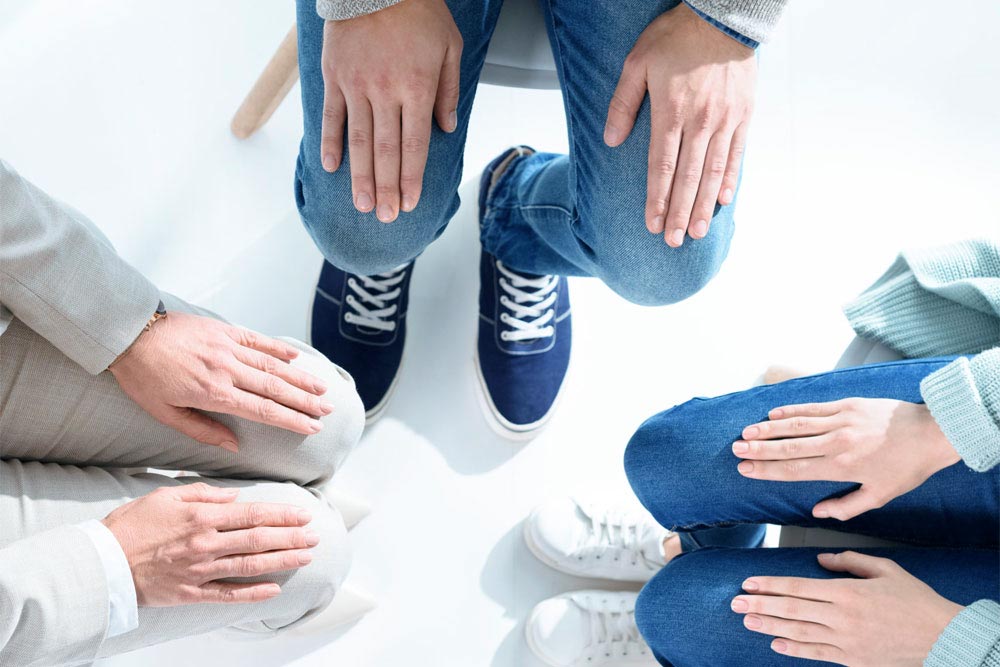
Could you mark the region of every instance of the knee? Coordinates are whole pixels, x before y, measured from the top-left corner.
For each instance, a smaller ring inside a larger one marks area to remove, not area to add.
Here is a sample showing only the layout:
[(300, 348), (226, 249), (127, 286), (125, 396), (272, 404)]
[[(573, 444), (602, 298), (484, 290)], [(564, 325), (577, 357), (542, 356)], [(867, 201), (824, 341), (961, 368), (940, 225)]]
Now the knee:
[(624, 209), (605, 213), (604, 217), (611, 216), (622, 219), (609, 227), (617, 232), (608, 236), (598, 249), (603, 281), (618, 294), (635, 304), (649, 306), (669, 305), (684, 300), (700, 291), (715, 277), (727, 255), (733, 230), (730, 207), (722, 208), (714, 218), (708, 237), (696, 240), (687, 238), (681, 248), (672, 248), (666, 244), (662, 234), (651, 234), (646, 230), (642, 207), (636, 206), (628, 216)]
[(302, 221), (318, 248), (330, 263), (342, 270), (359, 275), (372, 275), (388, 271), (415, 258), (440, 233), (447, 221), (447, 203), (430, 195), (422, 197), (416, 209), (409, 213), (402, 212), (393, 223), (381, 223), (373, 212), (363, 213), (354, 208), (349, 174), (343, 170), (333, 174), (324, 173), (316, 177), (300, 174), (296, 182), (298, 207)]
[(353, 378), (345, 371), (317, 351), (301, 342), (285, 338), (301, 351), (299, 357), (293, 361), (293, 365), (322, 380), (328, 388), (322, 399), (334, 405), (333, 412), (321, 419), (324, 428), (318, 433), (307, 437), (296, 450), (296, 468), (302, 472), (296, 478), (306, 484), (320, 484), (331, 478), (342, 465), (361, 437), (365, 422), (364, 407), (356, 390)]

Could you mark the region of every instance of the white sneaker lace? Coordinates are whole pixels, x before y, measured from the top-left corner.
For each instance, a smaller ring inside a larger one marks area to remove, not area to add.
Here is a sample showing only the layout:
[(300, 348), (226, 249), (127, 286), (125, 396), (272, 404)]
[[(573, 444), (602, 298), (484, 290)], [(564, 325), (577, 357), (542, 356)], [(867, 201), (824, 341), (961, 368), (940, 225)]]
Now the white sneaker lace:
[[(600, 646), (609, 644), (613, 642), (622, 642), (626, 644), (623, 654), (627, 656), (630, 648), (645, 654), (647, 649), (636, 624), (633, 610), (629, 609), (624, 599), (620, 598), (617, 607), (613, 605), (609, 599), (603, 598), (597, 601), (590, 597), (588, 600), (591, 635), (590, 646)], [(606, 656), (610, 657), (612, 653), (606, 652)]]
[(646, 529), (641, 519), (629, 517), (623, 514), (617, 514), (609, 512), (602, 514), (594, 512), (585, 511), (591, 523), (590, 545), (623, 551), (631, 561), (631, 565), (635, 566), (642, 560), (648, 563), (642, 548), (642, 544), (646, 537)]
[(345, 309), (344, 319), (348, 323), (387, 332), (394, 331), (397, 322), (385, 319), (392, 317), (399, 307), (394, 301), (402, 294), (400, 283), (404, 280), (406, 271), (410, 266), (409, 262), (388, 272), (369, 277), (361, 276), (352, 276), (348, 278), (347, 285), (355, 293), (346, 295), (346, 303), (354, 312)]
[[(526, 278), (507, 268), (501, 261), (497, 260), (496, 267), (502, 274), (499, 280), (500, 287), (506, 293), (500, 296), (500, 304), (512, 312), (501, 313), (499, 320), (512, 328), (500, 332), (501, 339), (507, 341), (527, 341), (550, 337), (554, 334), (555, 303), (558, 295), (555, 291), (559, 281), (559, 276), (541, 276), (537, 278)], [(523, 288), (531, 288), (530, 293)]]

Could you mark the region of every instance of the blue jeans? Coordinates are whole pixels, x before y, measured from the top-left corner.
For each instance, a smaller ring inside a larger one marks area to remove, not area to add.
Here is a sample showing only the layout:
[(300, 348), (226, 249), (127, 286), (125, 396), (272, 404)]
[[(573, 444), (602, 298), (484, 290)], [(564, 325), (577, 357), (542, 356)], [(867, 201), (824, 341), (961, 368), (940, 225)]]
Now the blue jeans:
[[(642, 106), (633, 132), (620, 148), (608, 148), (602, 140), (606, 111), (625, 59), (642, 30), (657, 16), (678, 4), (678, 0), (625, 3), (558, 2), (542, 2), (561, 82), (570, 137), (570, 156), (541, 153), (519, 160), (506, 172), (494, 190), (481, 231), (483, 248), (517, 271), (532, 273), (598, 277), (624, 298), (639, 304), (660, 305), (677, 302), (697, 292), (715, 275), (726, 257), (733, 232), (733, 205), (717, 207), (706, 239), (687, 239), (679, 250), (668, 247), (661, 236), (647, 232), (644, 219), (650, 122), (648, 99)], [(320, 162), (321, 121), (324, 89), (321, 68), (323, 21), (316, 14), (314, 0), (298, 0), (298, 32), (305, 130), (296, 170), (296, 198), (301, 217), (320, 250), (335, 267), (364, 276), (386, 271), (416, 257), (441, 234), (459, 206), (458, 188), (462, 175), (464, 144), (478, 80), (502, 0), (449, 0), (448, 5), (464, 40), (457, 130), (450, 135), (433, 126), (421, 200), (414, 211), (401, 214), (394, 224), (382, 224), (373, 213), (358, 213), (352, 202), (348, 154), (337, 173), (325, 173)]]
[(816, 549), (777, 549), (759, 550), (732, 548), (757, 546), (763, 523), (830, 528), (934, 548), (904, 548), (865, 550), (893, 559), (944, 596), (962, 605), (984, 598), (1000, 599), (1000, 475), (974, 472), (961, 462), (938, 472), (918, 488), (877, 509), (845, 522), (813, 518), (810, 510), (817, 502), (856, 489), (856, 484), (828, 482), (785, 483), (744, 478), (736, 471), (737, 460), (730, 447), (746, 425), (765, 420), (770, 409), (789, 404), (832, 401), (850, 397), (889, 398), (921, 404), (919, 381), (951, 360), (947, 359), (918, 359), (850, 368), (710, 399), (696, 399), (652, 417), (640, 427), (625, 451), (625, 469), (638, 498), (662, 525), (680, 532), (685, 553), (670, 563), (642, 590), (636, 614), (643, 635), (665, 665), (796, 665), (809, 664), (771, 652), (767, 637), (747, 631), (728, 605), (747, 575), (834, 577), (815, 563)]

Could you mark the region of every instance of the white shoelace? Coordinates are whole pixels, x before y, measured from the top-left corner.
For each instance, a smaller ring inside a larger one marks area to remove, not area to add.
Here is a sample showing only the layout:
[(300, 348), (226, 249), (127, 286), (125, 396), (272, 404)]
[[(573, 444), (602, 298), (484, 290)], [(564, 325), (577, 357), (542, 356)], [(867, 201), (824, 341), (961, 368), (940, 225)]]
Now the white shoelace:
[(635, 621), (634, 612), (628, 608), (624, 599), (620, 599), (618, 607), (614, 607), (608, 599), (602, 599), (595, 605), (592, 597), (589, 612), (591, 635), (591, 646), (608, 644), (614, 642), (622, 642), (635, 645), (635, 649), (645, 652), (645, 646)]
[(500, 286), (505, 293), (500, 298), (500, 303), (511, 312), (505, 312), (500, 315), (500, 321), (510, 326), (512, 330), (501, 331), (500, 338), (506, 341), (527, 341), (550, 337), (554, 334), (555, 305), (558, 295), (555, 291), (559, 281), (559, 276), (543, 276), (536, 278), (526, 278), (505, 267), (501, 261), (497, 260), (496, 267), (502, 274), (499, 280)]
[(620, 550), (627, 554), (633, 566), (637, 565), (640, 559), (649, 562), (643, 549), (644, 544), (650, 538), (648, 529), (642, 525), (642, 520), (638, 518), (632, 518), (622, 514), (607, 513), (603, 514), (586, 512), (591, 522), (591, 531), (589, 543), (594, 546)]
[(347, 311), (344, 316), (345, 321), (360, 327), (366, 327), (386, 332), (395, 331), (396, 321), (386, 320), (396, 313), (398, 306), (394, 301), (400, 296), (402, 291), (399, 285), (404, 279), (410, 262), (389, 271), (369, 277), (361, 276), (352, 276), (348, 278), (347, 285), (355, 294), (348, 294), (345, 302), (355, 312)]

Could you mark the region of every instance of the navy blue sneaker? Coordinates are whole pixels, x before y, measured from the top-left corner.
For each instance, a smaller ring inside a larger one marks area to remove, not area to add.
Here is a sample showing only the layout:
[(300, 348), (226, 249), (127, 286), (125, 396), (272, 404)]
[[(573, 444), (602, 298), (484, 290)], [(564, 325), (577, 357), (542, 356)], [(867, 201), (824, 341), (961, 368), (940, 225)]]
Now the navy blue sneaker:
[[(568, 287), (565, 276), (530, 274), (514, 270), (483, 250), (480, 262), (480, 316), (475, 364), (479, 381), (481, 403), (488, 421), (497, 433), (512, 439), (521, 440), (532, 438), (552, 416), (569, 365), (571, 342), (571, 316)], [(530, 149), (519, 147), (506, 152), (494, 160), (484, 171), (480, 183), (480, 222), (485, 214), (489, 191), (514, 157), (529, 154)]]
[(366, 411), (366, 423), (370, 424), (383, 413), (397, 384), (405, 341), (408, 295), (413, 261), (388, 272), (367, 277), (347, 273), (324, 261), (313, 302), (311, 322), (311, 345), (352, 375)]

